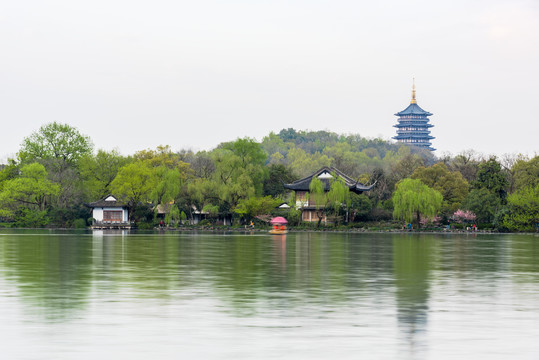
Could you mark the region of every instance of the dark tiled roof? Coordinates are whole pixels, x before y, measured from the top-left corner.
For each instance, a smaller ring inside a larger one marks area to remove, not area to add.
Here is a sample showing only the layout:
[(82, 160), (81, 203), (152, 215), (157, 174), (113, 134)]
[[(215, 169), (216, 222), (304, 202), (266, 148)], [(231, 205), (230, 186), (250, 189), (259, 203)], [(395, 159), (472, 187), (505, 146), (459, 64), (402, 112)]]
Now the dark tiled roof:
[(412, 103), (404, 110), (395, 114), (396, 116), (411, 115), (422, 115), (429, 116), (433, 115), (433, 114), (424, 110), (415, 103)]
[(108, 195), (102, 199), (85, 205), (92, 208), (101, 207), (127, 207), (127, 205), (118, 201), (106, 201), (105, 199), (109, 198), (111, 196), (115, 198), (117, 198), (115, 196), (108, 194), (110, 195)]
[[(345, 183), (349, 188), (351, 192), (352, 191), (358, 194), (372, 189), (374, 185), (366, 186), (357, 182), (339, 170), (335, 168), (329, 167), (324, 167), (313, 174), (309, 176), (302, 179), (296, 181), (290, 184), (284, 184), (285, 188), (296, 191), (309, 191), (309, 186), (312, 180), (315, 175), (317, 177), (325, 172), (330, 174), (334, 173), (338, 176), (344, 179)], [(330, 186), (330, 179), (320, 179), (325, 185), (325, 190), (329, 192)]]

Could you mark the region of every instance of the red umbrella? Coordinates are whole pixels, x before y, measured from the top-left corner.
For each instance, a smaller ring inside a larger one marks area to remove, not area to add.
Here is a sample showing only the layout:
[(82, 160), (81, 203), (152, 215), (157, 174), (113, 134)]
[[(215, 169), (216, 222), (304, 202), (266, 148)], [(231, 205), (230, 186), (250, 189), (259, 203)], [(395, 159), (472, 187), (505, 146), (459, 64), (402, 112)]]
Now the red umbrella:
[(283, 217), (276, 217), (271, 220), (271, 224), (287, 224), (287, 220)]

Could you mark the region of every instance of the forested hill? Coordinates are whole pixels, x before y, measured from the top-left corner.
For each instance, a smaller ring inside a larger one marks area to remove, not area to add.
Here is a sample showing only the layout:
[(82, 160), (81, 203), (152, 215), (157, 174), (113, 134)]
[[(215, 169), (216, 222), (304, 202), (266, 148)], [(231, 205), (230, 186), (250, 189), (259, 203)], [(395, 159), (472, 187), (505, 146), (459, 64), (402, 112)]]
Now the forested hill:
[(272, 133), (262, 139), (261, 146), (268, 156), (267, 163), (287, 165), (299, 177), (305, 176), (324, 166), (333, 166), (355, 178), (362, 174), (371, 173), (376, 167), (387, 171), (396, 161), (409, 154), (418, 154), (427, 165), (435, 162), (435, 156), (429, 151), (401, 145), (378, 138), (366, 138), (356, 134), (343, 135), (327, 131), (298, 131), (292, 128), (281, 130), (278, 134)]
[(318, 213), (333, 217), (333, 223), (352, 223), (360, 221), (396, 221), (393, 225), (402, 226), (401, 221), (411, 222), (410, 214), (414, 214), (417, 227), (421, 221), (446, 225), (452, 222), (477, 221), (481, 226), (521, 231), (531, 231), (539, 227), (539, 156), (506, 155), (499, 159), (494, 156), (484, 157), (472, 151), (437, 159), (431, 152), (378, 139), (370, 139), (355, 135), (341, 135), (327, 131), (298, 131), (291, 128), (268, 134), (261, 142), (248, 138), (241, 138), (220, 144), (211, 150), (195, 152), (183, 149), (181, 144), (161, 145), (125, 156), (118, 151), (95, 150), (90, 138), (69, 125), (56, 123), (45, 124), (25, 138), (15, 158), (0, 170), (0, 227), (83, 227), (92, 222), (90, 209), (84, 205), (113, 194), (129, 208), (129, 217), (139, 228), (156, 226), (157, 209), (162, 209), (167, 225), (177, 226), (203, 212), (213, 224), (227, 217), (237, 224), (274, 212), (276, 207), (285, 201), (289, 203), (287, 218), (291, 223), (300, 224), (302, 216), (293, 194), (282, 185), (311, 174), (325, 166), (334, 167), (362, 183), (376, 184), (372, 190), (360, 195), (350, 193), (335, 181), (327, 194), (317, 186), (310, 189), (317, 198)]

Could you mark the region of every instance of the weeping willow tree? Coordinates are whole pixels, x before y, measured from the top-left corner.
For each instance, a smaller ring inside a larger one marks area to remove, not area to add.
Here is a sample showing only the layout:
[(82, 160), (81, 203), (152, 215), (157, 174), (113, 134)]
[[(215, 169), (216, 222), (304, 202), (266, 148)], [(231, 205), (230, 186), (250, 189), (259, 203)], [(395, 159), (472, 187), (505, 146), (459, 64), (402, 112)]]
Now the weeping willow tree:
[(393, 203), (394, 207), (393, 218), (411, 223), (416, 214), (417, 227), (420, 228), (420, 216), (431, 217), (435, 216), (442, 206), (443, 198), (440, 192), (430, 188), (419, 180), (411, 179), (405, 179), (396, 184), (396, 189), (393, 195)]
[(325, 185), (318, 177), (313, 177), (310, 183), (309, 188), (310, 200), (313, 202), (316, 209), (316, 214), (318, 218), (318, 222), (317, 226), (319, 226), (325, 214), (325, 209), (327, 202), (327, 196), (325, 190)]
[(309, 187), (310, 194), (310, 198), (314, 203), (318, 220), (318, 227), (326, 214), (331, 209), (334, 211), (335, 219), (337, 219), (339, 212), (343, 206), (347, 209), (349, 208), (351, 200), (348, 186), (345, 184), (344, 179), (333, 173), (329, 191), (326, 191), (326, 185), (319, 178), (315, 177), (312, 180)]
[(350, 206), (351, 200), (349, 187), (345, 183), (344, 179), (340, 177), (334, 176), (334, 180), (331, 184), (329, 192), (327, 194), (327, 201), (329, 206), (333, 209), (335, 218), (335, 225), (339, 221), (337, 221), (340, 210), (344, 207), (347, 211)]

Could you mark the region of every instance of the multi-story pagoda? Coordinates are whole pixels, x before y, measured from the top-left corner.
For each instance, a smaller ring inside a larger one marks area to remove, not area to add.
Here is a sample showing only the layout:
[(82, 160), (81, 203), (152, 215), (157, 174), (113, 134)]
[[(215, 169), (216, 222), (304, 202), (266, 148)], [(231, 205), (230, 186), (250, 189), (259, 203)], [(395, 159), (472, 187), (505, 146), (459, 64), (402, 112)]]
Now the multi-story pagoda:
[(429, 124), (428, 116), (434, 115), (432, 113), (425, 111), (417, 105), (417, 102), (415, 96), (415, 82), (412, 91), (412, 97), (410, 105), (404, 110), (394, 115), (399, 116), (398, 124), (394, 125), (397, 129), (397, 136), (392, 137), (399, 142), (423, 148), (433, 151), (437, 149), (432, 148), (430, 140), (434, 139), (435, 137), (430, 136), (430, 130), (428, 129), (435, 125)]

